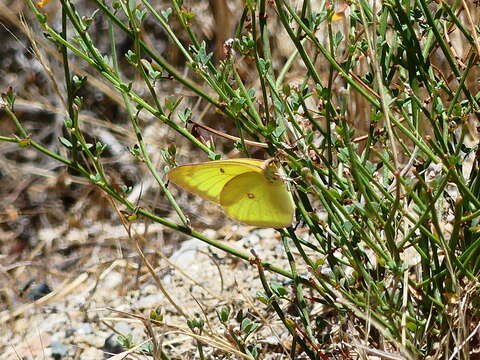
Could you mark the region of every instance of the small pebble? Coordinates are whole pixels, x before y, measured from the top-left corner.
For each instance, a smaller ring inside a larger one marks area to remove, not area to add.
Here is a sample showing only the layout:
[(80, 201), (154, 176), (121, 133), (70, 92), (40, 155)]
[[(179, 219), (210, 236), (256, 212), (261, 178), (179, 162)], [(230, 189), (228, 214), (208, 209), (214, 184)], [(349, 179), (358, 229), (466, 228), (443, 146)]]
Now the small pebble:
[(68, 351), (66, 347), (61, 342), (57, 341), (52, 341), (50, 346), (51, 348), (51, 353), (52, 357), (56, 360), (58, 360), (67, 355)]
[(27, 297), (30, 300), (34, 301), (39, 299), (51, 292), (53, 290), (44, 282), (43, 282), (32, 289), (29, 293)]
[(124, 351), (126, 351), (125, 350), (121, 344), (119, 344), (117, 340), (118, 336), (117, 334), (111, 334), (105, 341), (104, 345), (103, 345), (102, 349), (105, 353), (103, 357), (107, 359), (111, 357), (110, 355), (113, 354), (118, 354)]

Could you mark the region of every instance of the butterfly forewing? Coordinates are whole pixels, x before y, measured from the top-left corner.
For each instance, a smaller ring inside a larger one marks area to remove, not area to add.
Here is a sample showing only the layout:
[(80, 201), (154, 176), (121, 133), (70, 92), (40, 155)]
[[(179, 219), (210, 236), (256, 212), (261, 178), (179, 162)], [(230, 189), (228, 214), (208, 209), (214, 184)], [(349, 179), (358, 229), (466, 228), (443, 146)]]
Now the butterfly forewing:
[(220, 203), (220, 194), (226, 183), (238, 176), (247, 172), (254, 172), (261, 173), (263, 161), (252, 159), (233, 159), (229, 160), (220, 160), (203, 163), (183, 165), (175, 168), (168, 172), (167, 179), (191, 192), (211, 201)]

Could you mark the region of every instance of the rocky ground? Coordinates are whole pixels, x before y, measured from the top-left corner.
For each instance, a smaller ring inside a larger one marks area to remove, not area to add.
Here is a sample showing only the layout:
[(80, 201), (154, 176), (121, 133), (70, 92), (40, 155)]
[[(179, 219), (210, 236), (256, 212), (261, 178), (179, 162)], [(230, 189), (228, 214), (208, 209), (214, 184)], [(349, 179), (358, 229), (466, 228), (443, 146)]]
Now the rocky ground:
[[(55, 249), (48, 255), (44, 255), (40, 248), (35, 249), (39, 255), (30, 260), (16, 261), (9, 264), (4, 261), (4, 271), (11, 277), (10, 284), (23, 284), (26, 289), (10, 288), (11, 293), (23, 291), (21, 299), (5, 307), (0, 316), (3, 331), (0, 339), (2, 359), (100, 359), (118, 353), (127, 354), (126, 349), (116, 340), (119, 336), (127, 339), (132, 346), (137, 346), (135, 353), (142, 358), (138, 351), (150, 344), (149, 339), (153, 333), (170, 357), (181, 359), (196, 358), (198, 354), (194, 340), (197, 336), (212, 346), (205, 346), (205, 354), (214, 358), (223, 358), (225, 354), (238, 352), (238, 348), (229, 340), (226, 329), (218, 320), (216, 311), (225, 306), (230, 308), (233, 316), (241, 312), (259, 324), (261, 328), (248, 340), (250, 344), (260, 343), (268, 358), (283, 358), (289, 343), (273, 313), (256, 299), (256, 293), (262, 290), (255, 268), (209, 247), (195, 239), (185, 239), (176, 246), (162, 244), (162, 226), (151, 225), (147, 230), (142, 224), (135, 230), (142, 234), (143, 239), (150, 239), (148, 244), (143, 244), (146, 258), (152, 263), (155, 278), (139, 260), (138, 254), (126, 248), (133, 245), (122, 227), (103, 223), (80, 229), (56, 228), (39, 234), (38, 244), (46, 244), (53, 239), (63, 237), (70, 246)], [(280, 243), (273, 230), (254, 230), (234, 225), (207, 235), (221, 238), (234, 247), (245, 250), (253, 248), (279, 264), (283, 263)], [(177, 311), (176, 305), (190, 318), (203, 318), (206, 322), (203, 333), (189, 330), (185, 317)], [(146, 321), (154, 310), (164, 316), (164, 323), (149, 333)], [(272, 275), (272, 280), (285, 282), (284, 278)], [(234, 230), (237, 238), (227, 239)], [(237, 328), (239, 324), (231, 320), (230, 325)]]

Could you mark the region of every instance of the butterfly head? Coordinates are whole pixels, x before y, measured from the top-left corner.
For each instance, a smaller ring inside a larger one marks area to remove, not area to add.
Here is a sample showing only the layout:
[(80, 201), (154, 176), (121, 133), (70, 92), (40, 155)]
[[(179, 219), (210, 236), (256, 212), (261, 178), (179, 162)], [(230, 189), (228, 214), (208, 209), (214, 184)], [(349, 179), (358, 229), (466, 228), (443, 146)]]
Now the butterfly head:
[(263, 167), (263, 172), (266, 178), (272, 183), (277, 181), (281, 178), (280, 177), (278, 173), (278, 168), (274, 160), (275, 159), (269, 159), (264, 162)]

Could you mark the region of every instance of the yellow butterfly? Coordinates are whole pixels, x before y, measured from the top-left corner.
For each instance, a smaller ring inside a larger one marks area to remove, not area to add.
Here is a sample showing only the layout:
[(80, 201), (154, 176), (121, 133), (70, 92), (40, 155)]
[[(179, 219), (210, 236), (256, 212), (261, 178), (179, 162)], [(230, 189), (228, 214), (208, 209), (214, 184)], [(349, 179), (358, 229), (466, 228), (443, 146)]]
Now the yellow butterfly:
[(243, 223), (256, 226), (277, 228), (286, 227), (292, 224), (295, 206), (291, 195), (286, 186), (277, 173), (277, 169), (272, 160), (261, 160), (244, 158), (242, 159), (230, 159), (178, 166), (168, 172), (167, 178), (174, 183), (197, 195), (221, 205), (229, 216)]

